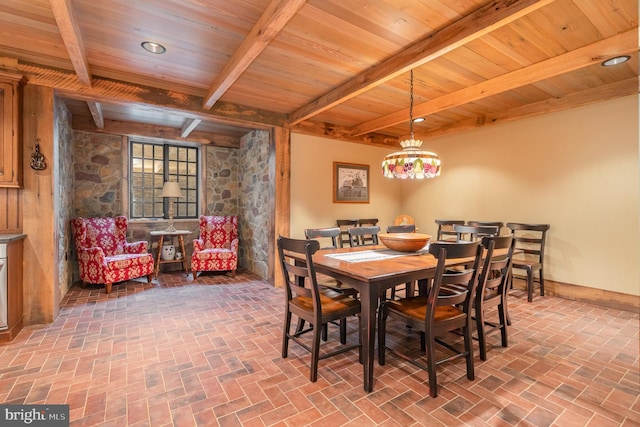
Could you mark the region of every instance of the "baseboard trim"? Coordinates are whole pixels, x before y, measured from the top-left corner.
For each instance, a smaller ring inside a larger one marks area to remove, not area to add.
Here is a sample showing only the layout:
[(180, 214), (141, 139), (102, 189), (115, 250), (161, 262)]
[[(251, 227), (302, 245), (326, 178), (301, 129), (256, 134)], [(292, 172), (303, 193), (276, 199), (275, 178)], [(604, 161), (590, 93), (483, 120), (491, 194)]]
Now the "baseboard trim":
[[(554, 296), (571, 300), (585, 302), (604, 307), (637, 313), (640, 309), (640, 296), (577, 285), (554, 281), (545, 278), (545, 295)], [(525, 279), (514, 275), (514, 287), (524, 289), (525, 285)], [(534, 296), (539, 295), (538, 284), (534, 283)]]

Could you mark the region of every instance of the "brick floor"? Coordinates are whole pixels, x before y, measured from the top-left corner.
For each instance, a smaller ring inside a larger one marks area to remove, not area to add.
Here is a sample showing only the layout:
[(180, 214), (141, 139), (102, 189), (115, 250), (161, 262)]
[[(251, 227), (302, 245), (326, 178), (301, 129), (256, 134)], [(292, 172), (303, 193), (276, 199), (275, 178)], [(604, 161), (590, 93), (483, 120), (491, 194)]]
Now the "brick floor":
[[(476, 380), (467, 380), (462, 359), (438, 367), (439, 397), (430, 399), (426, 374), (388, 354), (386, 366), (375, 365), (374, 392), (363, 392), (362, 369), (355, 350), (320, 362), (318, 382), (309, 383), (309, 354), (292, 342), (287, 360), (280, 357), (283, 292), (251, 274), (241, 272), (234, 278), (208, 272), (195, 282), (181, 272), (161, 274), (152, 284), (142, 280), (117, 284), (109, 296), (101, 286), (73, 287), (65, 297), (59, 315), (54, 324), (26, 327), (12, 343), (0, 345), (0, 403), (69, 404), (72, 426), (365, 426), (458, 425), (491, 426), (640, 426), (639, 315), (552, 297), (537, 297), (529, 304), (523, 291), (513, 290), (510, 299), (510, 347), (501, 348), (499, 336), (491, 335), (487, 362), (481, 362), (476, 349)], [(389, 338), (402, 345), (417, 345), (417, 338), (392, 332)], [(327, 349), (337, 341), (337, 328), (331, 328)], [(355, 340), (356, 319), (350, 322), (348, 340)]]

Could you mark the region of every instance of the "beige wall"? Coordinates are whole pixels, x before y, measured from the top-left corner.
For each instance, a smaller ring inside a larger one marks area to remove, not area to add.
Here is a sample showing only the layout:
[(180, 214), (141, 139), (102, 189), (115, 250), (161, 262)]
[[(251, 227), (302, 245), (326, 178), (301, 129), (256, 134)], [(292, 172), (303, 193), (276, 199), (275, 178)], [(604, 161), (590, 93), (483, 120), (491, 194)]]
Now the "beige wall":
[[(382, 228), (392, 223), (396, 216), (402, 213), (400, 187), (398, 183), (384, 178), (381, 174), (381, 161), (390, 150), (298, 134), (291, 134), (291, 219), (290, 223), (291, 237), (304, 238), (304, 228), (332, 227), (336, 225), (336, 219), (353, 219), (377, 217)], [(366, 204), (356, 203), (333, 203), (333, 161), (370, 165), (370, 203)]]
[[(556, 281), (640, 296), (640, 203), (638, 121), (638, 96), (624, 98), (446, 137), (425, 141), (424, 147), (439, 154), (443, 163), (442, 176), (429, 182), (387, 181), (379, 176), (378, 165), (388, 150), (297, 135), (292, 137), (292, 236), (308, 224), (315, 226), (330, 225), (337, 217), (379, 215), (385, 224), (401, 212), (412, 215), (423, 232), (435, 234), (435, 218), (546, 223), (551, 224), (547, 246), (546, 277)], [(331, 204), (331, 163), (334, 159), (372, 164), (372, 203), (363, 207)]]

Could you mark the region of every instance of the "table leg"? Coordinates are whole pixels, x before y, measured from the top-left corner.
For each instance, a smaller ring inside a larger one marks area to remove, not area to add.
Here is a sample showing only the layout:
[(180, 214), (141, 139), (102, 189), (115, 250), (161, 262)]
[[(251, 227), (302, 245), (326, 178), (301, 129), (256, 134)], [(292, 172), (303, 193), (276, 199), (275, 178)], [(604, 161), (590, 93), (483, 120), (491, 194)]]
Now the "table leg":
[(161, 260), (162, 248), (164, 237), (163, 235), (160, 235), (158, 245), (158, 252), (156, 264), (155, 269), (155, 275), (156, 279), (157, 279), (159, 272), (160, 264)]
[(183, 255), (182, 260), (183, 269), (186, 274), (188, 274), (187, 267), (186, 257), (186, 253), (184, 244), (183, 237), (182, 235), (179, 235), (179, 244)]
[(370, 393), (373, 389), (374, 348), (375, 344), (376, 310), (378, 302), (379, 292), (372, 292), (371, 286), (366, 286), (361, 291), (362, 341), (362, 353), (364, 365), (364, 390)]

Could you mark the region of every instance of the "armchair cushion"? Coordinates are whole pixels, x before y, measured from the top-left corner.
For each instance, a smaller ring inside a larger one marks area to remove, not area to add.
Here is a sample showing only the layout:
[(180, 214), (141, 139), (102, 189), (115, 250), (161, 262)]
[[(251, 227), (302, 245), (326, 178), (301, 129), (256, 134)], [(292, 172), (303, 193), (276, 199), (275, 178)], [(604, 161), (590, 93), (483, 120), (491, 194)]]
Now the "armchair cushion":
[(200, 216), (199, 222), (200, 226), (200, 237), (193, 240), (193, 251), (191, 263), (194, 280), (198, 271), (230, 271), (233, 276), (237, 268), (238, 254), (238, 216)]
[(148, 242), (144, 241), (130, 243), (126, 242), (127, 218), (122, 215), (115, 218), (106, 217), (102, 218), (76, 218), (71, 221), (71, 226), (76, 247), (80, 278), (87, 283), (105, 284), (107, 293), (111, 293), (111, 284), (147, 275), (150, 282), (154, 269), (154, 264), (152, 255), (148, 253)]

